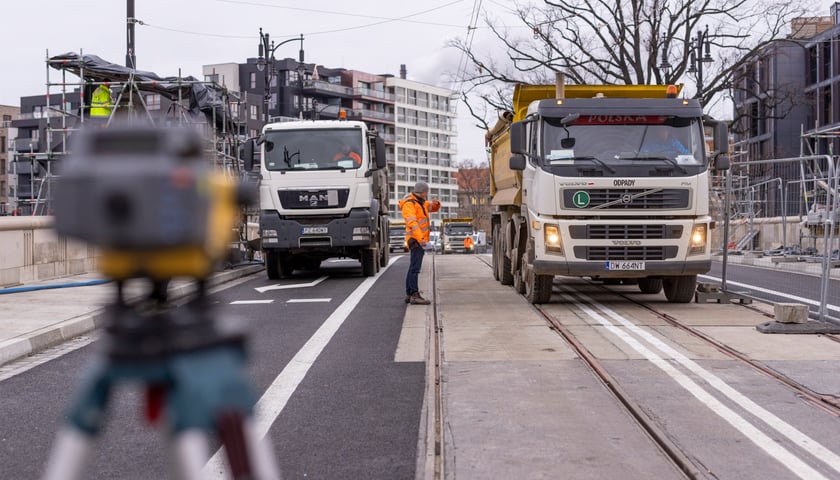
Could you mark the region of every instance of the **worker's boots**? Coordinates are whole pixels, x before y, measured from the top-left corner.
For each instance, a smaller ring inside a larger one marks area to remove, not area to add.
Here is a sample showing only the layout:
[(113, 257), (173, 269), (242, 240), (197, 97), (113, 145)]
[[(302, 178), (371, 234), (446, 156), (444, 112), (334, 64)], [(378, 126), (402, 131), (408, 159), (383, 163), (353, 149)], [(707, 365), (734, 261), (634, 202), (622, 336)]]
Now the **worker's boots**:
[(421, 296), (419, 292), (414, 294), (413, 294), (409, 297), (408, 302), (409, 303), (413, 305), (428, 305), (431, 303), (430, 300), (426, 299)]

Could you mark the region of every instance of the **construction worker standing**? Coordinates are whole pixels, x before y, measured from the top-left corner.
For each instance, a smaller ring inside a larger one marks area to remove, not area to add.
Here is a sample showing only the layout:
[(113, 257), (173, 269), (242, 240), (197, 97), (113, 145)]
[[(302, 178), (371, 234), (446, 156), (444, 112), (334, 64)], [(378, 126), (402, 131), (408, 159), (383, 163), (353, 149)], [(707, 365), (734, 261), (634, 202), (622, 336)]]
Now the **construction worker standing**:
[(109, 118), (113, 107), (112, 105), (110, 88), (105, 84), (100, 84), (93, 92), (91, 100), (90, 114), (91, 118), (107, 119)]
[(405, 303), (427, 305), (431, 302), (422, 297), (419, 290), (418, 279), (421, 268), (426, 246), (429, 241), (430, 231), (429, 213), (439, 211), (441, 204), (435, 197), (430, 201), (426, 200), (429, 187), (426, 182), (419, 181), (415, 185), (413, 191), (400, 200), (399, 204), (406, 226), (406, 236), (410, 254), (410, 263), (406, 279), (406, 292)]

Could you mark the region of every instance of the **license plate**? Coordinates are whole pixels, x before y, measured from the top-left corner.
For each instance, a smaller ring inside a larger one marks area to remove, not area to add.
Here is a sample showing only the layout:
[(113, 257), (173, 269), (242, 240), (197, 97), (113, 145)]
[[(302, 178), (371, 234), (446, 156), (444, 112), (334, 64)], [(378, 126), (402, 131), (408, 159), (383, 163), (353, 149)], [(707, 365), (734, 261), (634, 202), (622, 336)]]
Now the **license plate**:
[(328, 233), (328, 227), (303, 227), (302, 230), (302, 234), (324, 234)]
[(645, 270), (645, 261), (609, 261), (606, 265), (606, 270), (623, 271), (641, 271)]

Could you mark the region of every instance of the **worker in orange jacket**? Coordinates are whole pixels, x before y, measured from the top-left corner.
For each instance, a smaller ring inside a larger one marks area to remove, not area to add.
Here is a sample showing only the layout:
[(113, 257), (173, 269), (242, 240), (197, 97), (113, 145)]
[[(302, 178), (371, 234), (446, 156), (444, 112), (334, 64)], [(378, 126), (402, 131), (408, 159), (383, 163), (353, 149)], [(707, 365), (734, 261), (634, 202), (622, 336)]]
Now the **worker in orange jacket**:
[(400, 200), (399, 204), (406, 226), (406, 235), (410, 256), (410, 263), (406, 278), (406, 292), (405, 303), (427, 305), (431, 302), (422, 297), (419, 290), (418, 279), (426, 246), (429, 241), (430, 226), (429, 213), (439, 211), (441, 204), (436, 198), (427, 201), (429, 185), (425, 182), (420, 181), (415, 184), (413, 191)]

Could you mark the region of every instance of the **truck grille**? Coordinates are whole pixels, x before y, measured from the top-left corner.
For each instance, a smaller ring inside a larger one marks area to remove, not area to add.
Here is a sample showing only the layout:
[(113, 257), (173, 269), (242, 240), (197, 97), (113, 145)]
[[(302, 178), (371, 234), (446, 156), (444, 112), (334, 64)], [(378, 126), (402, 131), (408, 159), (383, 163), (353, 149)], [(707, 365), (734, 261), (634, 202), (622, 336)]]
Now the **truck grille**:
[(682, 235), (683, 227), (679, 225), (616, 225), (612, 224), (602, 225), (575, 225), (569, 227), (570, 236), (574, 239), (595, 239), (599, 240), (618, 239), (679, 239)]
[[(690, 198), (689, 189), (664, 189), (660, 190), (648, 189), (564, 189), (563, 193), (563, 207), (571, 209), (595, 210), (602, 209), (606, 210), (627, 209), (680, 209), (689, 208)], [(587, 193), (589, 197), (588, 205), (580, 207), (574, 201), (575, 195), (582, 191)], [(606, 207), (601, 206), (612, 202), (616, 202)]]
[(347, 203), (349, 195), (349, 189), (344, 188), (340, 189), (295, 190), (279, 190), (277, 191), (281, 206), (285, 209), (313, 209), (336, 208), (344, 208)]
[(574, 253), (576, 258), (593, 261), (622, 260), (663, 260), (675, 258), (679, 248), (675, 246), (575, 246)]

